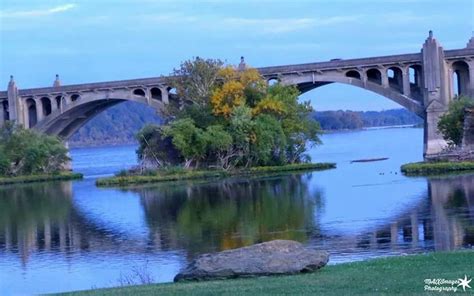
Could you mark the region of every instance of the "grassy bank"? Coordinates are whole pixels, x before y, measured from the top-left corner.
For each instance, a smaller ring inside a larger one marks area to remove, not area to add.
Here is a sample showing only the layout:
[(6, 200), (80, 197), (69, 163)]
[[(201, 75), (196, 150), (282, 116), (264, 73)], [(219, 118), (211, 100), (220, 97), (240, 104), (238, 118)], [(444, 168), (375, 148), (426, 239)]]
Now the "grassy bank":
[(23, 176), (11, 177), (0, 177), (0, 185), (4, 185), (22, 183), (44, 182), (49, 181), (65, 180), (82, 179), (83, 175), (79, 173), (67, 172), (63, 172), (56, 174), (34, 175)]
[(466, 161), (464, 162), (427, 162), (409, 163), (401, 166), (401, 170), (403, 174), (410, 175), (431, 175), (452, 172), (468, 171), (473, 170), (474, 172), (474, 161)]
[[(378, 259), (366, 261), (328, 266), (315, 273), (290, 276), (266, 277), (203, 282), (196, 282), (174, 283), (106, 289), (102, 289), (66, 294), (64, 295), (284, 295), (380, 295), (438, 295), (442, 293), (424, 291), (425, 279), (442, 278), (449, 280), (456, 280), (465, 276), (472, 277), (472, 266), (474, 266), (474, 251), (459, 251), (455, 252), (432, 253), (424, 255), (415, 255)], [(474, 288), (471, 282), (472, 289), (467, 288), (466, 292), (474, 293)]]
[(184, 180), (216, 178), (245, 175), (250, 175), (271, 174), (283, 172), (319, 170), (331, 169), (337, 166), (333, 163), (305, 163), (303, 164), (292, 164), (280, 166), (255, 167), (250, 169), (229, 171), (219, 170), (182, 170), (160, 171), (149, 172), (145, 175), (119, 175), (114, 177), (99, 179), (95, 182), (97, 186), (124, 186), (141, 184), (162, 182)]

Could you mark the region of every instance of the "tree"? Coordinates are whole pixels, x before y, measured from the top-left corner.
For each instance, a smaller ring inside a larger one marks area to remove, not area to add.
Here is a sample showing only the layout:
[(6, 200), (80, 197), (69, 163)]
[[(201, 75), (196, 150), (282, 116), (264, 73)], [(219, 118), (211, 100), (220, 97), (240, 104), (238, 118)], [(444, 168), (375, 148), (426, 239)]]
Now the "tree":
[(448, 145), (453, 146), (458, 146), (462, 144), (464, 121), (465, 109), (474, 107), (474, 100), (467, 97), (456, 97), (449, 105), (448, 110), (445, 114), (441, 116), (438, 125), (438, 130), (442, 133), (443, 137), (448, 143)]
[(219, 88), (214, 91), (211, 98), (211, 103), (213, 107), (213, 113), (216, 115), (222, 115), (228, 118), (234, 108), (245, 104), (244, 87), (239, 81), (227, 81)]
[(149, 124), (144, 127), (137, 133), (136, 138), (139, 144), (136, 152), (139, 160), (140, 160), (143, 168), (152, 167), (162, 167), (179, 164), (182, 160), (182, 156), (172, 143), (171, 138), (163, 135), (163, 131), (160, 126)]
[(232, 112), (234, 108), (246, 104), (248, 98), (248, 103), (252, 108), (262, 97), (263, 99), (266, 89), (266, 83), (256, 69), (249, 68), (242, 71), (238, 71), (231, 67), (224, 67), (218, 72), (219, 79), (223, 82), (212, 92), (211, 102), (213, 109), (213, 113), (218, 116), (223, 116), (228, 118)]
[(252, 142), (251, 151), (253, 158), (255, 164), (264, 166), (271, 165), (279, 165), (285, 163), (285, 153), (286, 139), (280, 122), (275, 118), (267, 114), (263, 114), (256, 117), (254, 129), (255, 137)]
[[(181, 70), (174, 73), (182, 75), (174, 78), (175, 86), (184, 97), (187, 103), (178, 108), (170, 122), (158, 129), (149, 131), (143, 130), (140, 136), (149, 141), (148, 145), (154, 153), (148, 153), (140, 144), (139, 156), (152, 157), (160, 154), (154, 149), (165, 149), (164, 142), (172, 145), (182, 158), (184, 167), (215, 166), (226, 169), (256, 165), (277, 165), (304, 161), (307, 144), (320, 143), (319, 137), (320, 129), (319, 125), (310, 115), (312, 109), (308, 102), (298, 103), (299, 92), (297, 88), (278, 84), (270, 87), (257, 70), (250, 68), (240, 71), (230, 66), (222, 67), (213, 60), (196, 59), (182, 64)], [(166, 158), (158, 155), (158, 159)]]
[(187, 118), (174, 121), (163, 128), (163, 135), (166, 137), (170, 137), (173, 145), (181, 154), (185, 159), (184, 167), (189, 168), (194, 161), (195, 167), (199, 167), (199, 161), (204, 155), (206, 151), (206, 139), (203, 130), (195, 126), (194, 121), (191, 119)]
[(46, 173), (55, 173), (61, 170), (66, 162), (70, 160), (67, 154), (67, 150), (62, 142), (56, 137), (46, 135), (37, 133), (31, 130), (26, 130), (15, 124), (7, 121), (0, 130), (0, 174), (10, 176), (37, 174)]
[[(221, 60), (208, 59), (204, 59), (197, 57), (192, 60), (188, 60), (182, 63), (178, 69), (174, 69), (172, 76), (168, 79), (168, 83), (171, 87), (176, 89), (177, 95), (182, 102), (182, 104), (190, 104), (194, 105), (205, 106), (208, 104), (209, 98), (215, 86), (218, 77), (218, 73), (223, 64)], [(175, 109), (168, 110), (173, 114), (177, 113), (182, 106), (175, 106), (171, 104), (168, 106)]]
[(228, 169), (230, 165), (230, 161), (233, 156), (232, 146), (233, 142), (232, 136), (226, 131), (222, 125), (214, 125), (207, 127), (204, 136), (207, 147), (207, 153), (214, 154), (221, 168)]
[(273, 114), (280, 119), (282, 128), (286, 139), (286, 158), (288, 162), (293, 163), (302, 161), (301, 158), (306, 150), (306, 145), (314, 145), (322, 143), (318, 136), (322, 133), (318, 122), (313, 119), (310, 115), (313, 110), (309, 101), (298, 103), (299, 90), (293, 86), (284, 86), (280, 84), (275, 84), (268, 89), (266, 100), (273, 103), (266, 105), (268, 107), (260, 108), (258, 104), (253, 110)]

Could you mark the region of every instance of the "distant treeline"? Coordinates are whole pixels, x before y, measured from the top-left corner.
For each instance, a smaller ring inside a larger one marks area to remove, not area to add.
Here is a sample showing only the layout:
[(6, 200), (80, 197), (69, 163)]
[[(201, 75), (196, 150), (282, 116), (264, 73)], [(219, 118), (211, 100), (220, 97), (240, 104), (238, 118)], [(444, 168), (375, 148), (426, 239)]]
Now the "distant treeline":
[[(69, 141), (70, 146), (89, 146), (112, 145), (127, 144), (136, 143), (135, 134), (147, 123), (160, 123), (160, 119), (154, 110), (141, 104), (132, 102), (125, 102), (116, 106), (112, 107), (98, 115), (78, 131)], [(322, 129), (327, 130), (359, 129), (366, 127), (372, 127), (398, 125), (421, 124), (422, 120), (412, 113), (404, 109), (394, 109), (383, 111), (368, 111), (364, 112), (348, 111), (316, 111), (311, 114), (320, 122)]]
[(405, 109), (390, 109), (392, 110), (378, 111), (321, 111), (313, 112), (312, 114), (320, 123), (322, 129), (327, 130), (359, 129), (369, 127), (389, 126), (400, 125), (417, 125), (422, 123), (422, 119)]

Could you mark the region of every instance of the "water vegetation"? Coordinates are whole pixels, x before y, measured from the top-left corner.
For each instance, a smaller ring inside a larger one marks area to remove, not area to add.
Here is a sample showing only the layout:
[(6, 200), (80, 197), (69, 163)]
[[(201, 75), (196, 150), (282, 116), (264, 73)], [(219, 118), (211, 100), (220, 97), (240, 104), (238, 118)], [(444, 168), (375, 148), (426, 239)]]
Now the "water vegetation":
[[(316, 294), (325, 295), (386, 295), (390, 294), (411, 295), (438, 295), (439, 292), (425, 290), (425, 279), (442, 278), (449, 280), (457, 280), (471, 274), (474, 263), (474, 251), (466, 251), (442, 252), (385, 258), (328, 266), (314, 273), (290, 276), (261, 277), (257, 278), (199, 282), (171, 283), (92, 290), (61, 294), (65, 295), (189, 295), (277, 295), (285, 294), (312, 295)], [(463, 289), (455, 284), (454, 286), (459, 291)]]
[(298, 164), (291, 164), (276, 166), (259, 166), (255, 167), (229, 170), (219, 169), (209, 169), (193, 170), (185, 169), (180, 167), (166, 168), (159, 170), (147, 170), (137, 174), (132, 171), (122, 171), (113, 177), (97, 179), (95, 184), (102, 187), (115, 186), (126, 186), (150, 183), (165, 182), (183, 180), (193, 180), (204, 179), (221, 178), (235, 176), (246, 176), (274, 174), (298, 171), (310, 171), (331, 169), (337, 166), (333, 163), (300, 163)]
[(434, 175), (444, 173), (454, 172), (469, 171), (474, 171), (474, 161), (452, 162), (445, 161), (441, 162), (422, 162), (410, 163), (402, 165), (401, 168), (402, 173), (409, 175)]
[(47, 181), (55, 181), (74, 180), (83, 178), (83, 174), (79, 173), (69, 172), (60, 172), (56, 173), (48, 174), (30, 175), (10, 177), (0, 177), (0, 185), (4, 185), (22, 183), (46, 182)]

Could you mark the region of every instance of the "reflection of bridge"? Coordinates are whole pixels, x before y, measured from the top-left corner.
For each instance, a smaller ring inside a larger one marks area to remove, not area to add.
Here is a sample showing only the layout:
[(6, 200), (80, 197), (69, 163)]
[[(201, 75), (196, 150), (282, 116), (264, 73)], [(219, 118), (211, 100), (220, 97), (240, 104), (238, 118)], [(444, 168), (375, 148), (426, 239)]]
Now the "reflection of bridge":
[[(302, 93), (330, 83), (343, 83), (369, 90), (392, 100), (425, 119), (425, 154), (432, 154), (440, 151), (446, 144), (437, 132), (438, 118), (446, 109), (455, 92), (470, 95), (474, 92), (474, 37), (468, 42), (466, 49), (444, 50), (430, 32), (429, 36), (423, 45), (421, 53), (417, 53), (378, 57), (344, 60), (337, 59), (326, 62), (259, 68), (260, 73), (269, 81), (274, 79), (286, 84), (297, 85)], [(0, 101), (3, 107), (0, 113), (0, 123), (8, 119), (15, 120), (28, 128), (34, 128), (47, 133), (58, 135), (66, 139), (95, 115), (109, 107), (126, 100), (139, 102), (150, 106), (159, 111), (171, 100), (176, 100), (166, 82), (166, 77), (61, 86), (58, 77), (52, 87), (18, 90), (12, 78), (7, 91), (0, 92)], [(454, 75), (458, 84), (453, 88)]]
[[(474, 243), (474, 233), (469, 229), (474, 221), (474, 175), (466, 175), (443, 178), (431, 178), (428, 182), (428, 200), (423, 198), (418, 204), (391, 219), (390, 223), (384, 223), (366, 231), (351, 235), (341, 235), (330, 233), (326, 236), (323, 232), (322, 237), (313, 238), (310, 244), (318, 246), (324, 241), (324, 248), (346, 254), (353, 254), (360, 256), (360, 252), (366, 252), (372, 256), (379, 251), (383, 253), (411, 252), (431, 250), (442, 251), (455, 250)], [(451, 211), (458, 206), (455, 212)]]
[[(310, 239), (310, 245), (319, 246), (340, 253), (376, 252), (382, 250), (416, 251), (420, 249), (450, 250), (474, 243), (474, 233), (470, 229), (474, 220), (474, 176), (470, 175), (446, 179), (433, 179), (428, 181), (428, 195), (421, 203), (394, 217), (390, 217), (378, 226), (352, 235), (320, 232), (318, 222), (313, 220), (314, 210), (309, 205), (313, 203), (307, 195), (290, 198), (289, 192), (301, 192), (307, 185), (296, 180), (285, 187), (281, 183), (261, 182), (241, 188), (228, 184), (213, 189), (214, 194), (210, 199), (208, 191), (197, 186), (174, 188), (146, 188), (138, 189), (150, 233), (140, 239), (132, 238), (104, 227), (107, 222), (99, 223), (90, 219), (73, 203), (71, 182), (52, 184), (39, 195), (41, 186), (32, 185), (0, 191), (0, 210), (4, 210), (0, 220), (0, 255), (16, 252), (26, 266), (31, 255), (37, 252), (50, 252), (64, 254), (75, 252), (107, 253), (111, 251), (118, 256), (133, 253), (173, 252), (185, 249), (188, 257), (200, 252), (239, 246), (243, 243), (256, 242), (266, 239), (284, 238), (289, 231), (297, 234), (290, 239)], [(280, 204), (291, 205), (289, 212), (284, 212)], [(316, 224), (306, 229), (304, 222), (310, 220)], [(459, 207), (465, 210), (452, 212), (452, 207)], [(261, 198), (265, 192), (271, 194), (271, 198)], [(242, 225), (242, 219), (256, 227)], [(224, 213), (217, 222), (215, 213)], [(297, 221), (292, 224), (290, 220), (296, 217)], [(260, 198), (244, 198), (256, 195)], [(200, 212), (192, 217), (196, 209)], [(36, 200), (37, 203), (24, 207)], [(188, 199), (188, 193), (194, 197)], [(210, 220), (199, 220), (214, 217)]]

